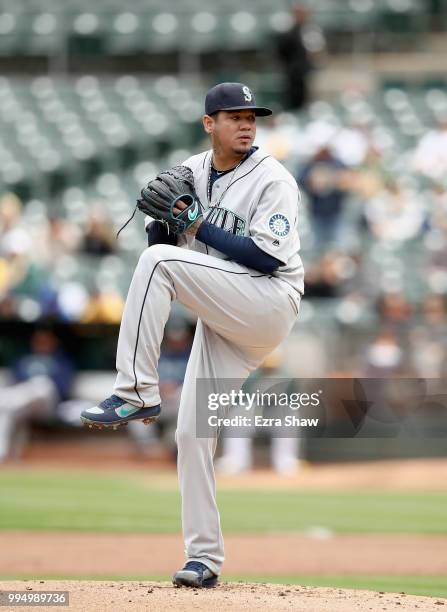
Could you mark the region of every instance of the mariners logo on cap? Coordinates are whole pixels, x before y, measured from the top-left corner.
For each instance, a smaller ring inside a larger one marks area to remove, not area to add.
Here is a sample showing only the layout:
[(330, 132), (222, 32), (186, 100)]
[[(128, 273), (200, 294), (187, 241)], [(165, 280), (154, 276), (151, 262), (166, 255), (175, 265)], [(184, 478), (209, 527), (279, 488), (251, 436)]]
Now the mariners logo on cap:
[(281, 237), (285, 237), (289, 233), (290, 229), (290, 224), (286, 216), (279, 213), (277, 213), (270, 217), (269, 222), (269, 227), (272, 233), (277, 236)]
[(244, 86), (242, 87), (242, 91), (244, 94), (244, 100), (248, 102), (250, 102), (253, 100), (253, 96), (251, 91), (248, 86)]

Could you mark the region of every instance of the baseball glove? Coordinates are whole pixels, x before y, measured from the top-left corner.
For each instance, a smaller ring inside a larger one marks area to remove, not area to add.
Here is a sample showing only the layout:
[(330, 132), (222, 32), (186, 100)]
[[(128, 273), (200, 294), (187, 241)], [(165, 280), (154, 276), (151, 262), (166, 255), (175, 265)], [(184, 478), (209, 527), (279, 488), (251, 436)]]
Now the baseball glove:
[[(194, 179), (192, 169), (181, 165), (162, 172), (145, 187), (141, 190), (141, 196), (137, 201), (138, 208), (144, 213), (166, 225), (169, 231), (177, 235), (183, 234), (196, 221), (203, 216), (203, 209), (194, 187)], [(177, 214), (173, 210), (180, 199), (187, 206)]]

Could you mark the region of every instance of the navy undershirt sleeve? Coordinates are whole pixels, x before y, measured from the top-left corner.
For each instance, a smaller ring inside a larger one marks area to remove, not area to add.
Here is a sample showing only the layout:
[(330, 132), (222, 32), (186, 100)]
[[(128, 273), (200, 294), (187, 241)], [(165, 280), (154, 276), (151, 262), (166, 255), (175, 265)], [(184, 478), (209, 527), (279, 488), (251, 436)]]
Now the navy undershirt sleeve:
[(155, 221), (148, 224), (146, 230), (148, 237), (148, 247), (157, 244), (169, 244), (175, 246), (177, 245), (177, 236), (171, 232), (172, 233), (168, 233), (166, 226), (159, 222)]
[(282, 263), (277, 259), (266, 253), (255, 244), (251, 237), (235, 235), (224, 230), (206, 221), (203, 221), (196, 235), (196, 239), (212, 247), (228, 256), (233, 260), (246, 266), (265, 273), (271, 273), (277, 269)]

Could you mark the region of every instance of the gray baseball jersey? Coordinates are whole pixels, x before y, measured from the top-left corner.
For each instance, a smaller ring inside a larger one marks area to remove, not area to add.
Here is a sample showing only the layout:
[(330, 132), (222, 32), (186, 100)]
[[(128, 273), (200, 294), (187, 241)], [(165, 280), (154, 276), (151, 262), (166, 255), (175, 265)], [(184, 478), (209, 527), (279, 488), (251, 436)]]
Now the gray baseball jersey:
[(193, 170), (197, 192), (206, 209), (205, 216), (208, 221), (233, 233), (251, 237), (261, 249), (281, 261), (282, 265), (273, 275), (247, 268), (191, 237), (181, 236), (177, 246), (158, 244), (147, 248), (140, 257), (129, 290), (121, 324), (117, 350), (117, 376), (114, 393), (135, 406), (153, 406), (160, 403), (157, 367), (164, 330), (173, 300), (178, 300), (197, 315), (198, 322), (181, 396), (176, 434), (179, 480), (182, 499), (182, 523), (187, 560), (201, 561), (215, 574), (220, 573), (224, 557), (223, 541), (215, 493), (213, 460), (217, 437), (203, 438), (196, 436), (197, 379), (213, 380), (218, 393), (229, 379), (245, 379), (289, 334), (297, 318), (303, 286), (303, 268), (298, 254), (299, 244), (297, 229), (299, 194), (294, 178), (273, 158), (258, 150), (235, 169), (223, 175), (213, 185), (211, 201), (207, 201), (210, 175), (211, 151), (191, 157), (184, 162)]
[[(304, 269), (299, 255), (300, 243), (298, 232), (298, 219), (300, 196), (296, 181), (292, 175), (276, 160), (269, 154), (259, 149), (232, 172), (227, 173), (213, 183), (211, 202), (208, 197), (208, 184), (210, 177), (212, 150), (191, 157), (184, 161), (183, 165), (190, 167), (194, 173), (195, 187), (200, 200), (206, 210), (205, 219), (213, 224), (237, 235), (250, 236), (259, 248), (276, 258), (283, 264), (274, 272), (275, 276), (287, 282), (300, 293), (304, 293)], [(197, 240), (187, 238), (187, 244), (191, 249), (221, 258), (227, 257), (223, 254)]]

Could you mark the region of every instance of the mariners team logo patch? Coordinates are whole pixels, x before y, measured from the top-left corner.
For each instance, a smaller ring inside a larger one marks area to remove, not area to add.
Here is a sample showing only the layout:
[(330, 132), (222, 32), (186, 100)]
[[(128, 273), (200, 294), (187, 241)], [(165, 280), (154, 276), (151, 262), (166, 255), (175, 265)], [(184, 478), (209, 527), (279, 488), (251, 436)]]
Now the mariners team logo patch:
[(290, 230), (290, 223), (285, 215), (277, 213), (270, 217), (269, 222), (269, 228), (272, 233), (277, 236), (282, 237), (286, 237)]

